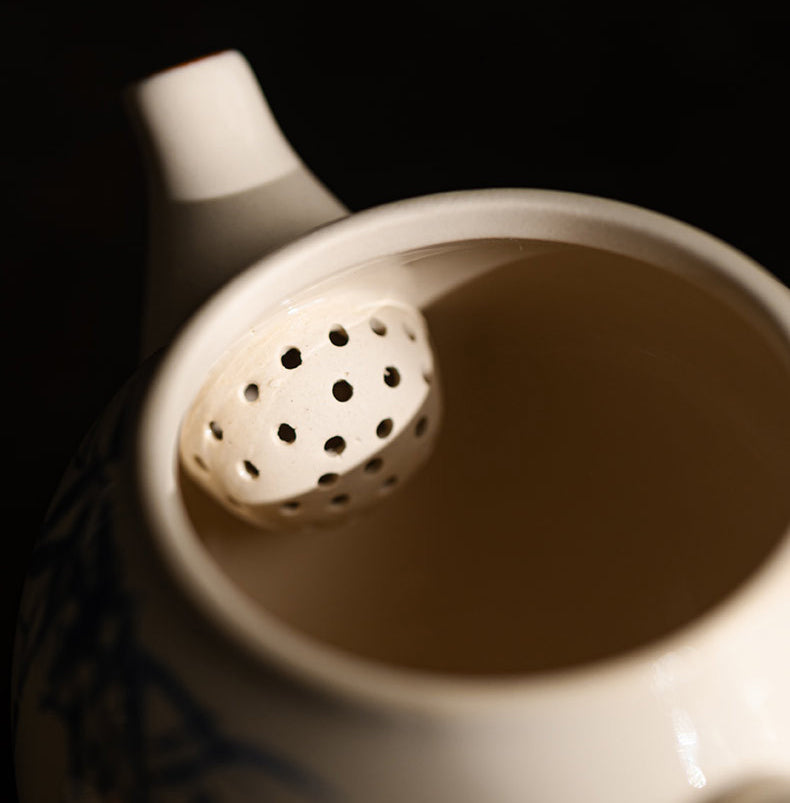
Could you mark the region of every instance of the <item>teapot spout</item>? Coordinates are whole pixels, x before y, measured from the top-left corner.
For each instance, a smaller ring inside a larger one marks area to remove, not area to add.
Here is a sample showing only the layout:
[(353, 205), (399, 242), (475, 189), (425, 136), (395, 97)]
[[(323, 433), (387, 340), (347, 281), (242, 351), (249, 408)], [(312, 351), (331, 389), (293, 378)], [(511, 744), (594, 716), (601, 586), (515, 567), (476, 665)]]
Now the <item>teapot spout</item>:
[(157, 73), (133, 85), (127, 93), (128, 108), (136, 126), (147, 163), (150, 190), (148, 278), (142, 330), (142, 347), (144, 356), (168, 342), (179, 325), (218, 288), (258, 258), (319, 225), (347, 216), (348, 210), (313, 175), (290, 146), (276, 122), (247, 60), (232, 49)]

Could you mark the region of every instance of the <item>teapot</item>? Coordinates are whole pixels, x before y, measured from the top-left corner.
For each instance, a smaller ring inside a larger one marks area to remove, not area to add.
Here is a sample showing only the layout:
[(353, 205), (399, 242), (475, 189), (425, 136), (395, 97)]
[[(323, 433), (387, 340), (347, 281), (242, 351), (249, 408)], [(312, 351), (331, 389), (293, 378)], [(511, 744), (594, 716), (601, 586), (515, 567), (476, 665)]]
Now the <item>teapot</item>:
[[(129, 105), (151, 168), (151, 241), (142, 366), (86, 437), (52, 503), (30, 565), (20, 611), (14, 659), (13, 722), (17, 778), (21, 801), (334, 801), (348, 803), (571, 803), (585, 801), (663, 803), (790, 800), (790, 605), (787, 477), (790, 449), (790, 296), (781, 284), (742, 253), (691, 226), (628, 204), (565, 192), (505, 189), (445, 193), (393, 203), (352, 215), (308, 170), (281, 132), (242, 54), (228, 50), (147, 77), (129, 90)], [(179, 466), (178, 437), (184, 416), (212, 368), (260, 322), (348, 284), (374, 287), (428, 311), (448, 410), (436, 450), (423, 472), (369, 514), (306, 531), (259, 532), (203, 498)]]

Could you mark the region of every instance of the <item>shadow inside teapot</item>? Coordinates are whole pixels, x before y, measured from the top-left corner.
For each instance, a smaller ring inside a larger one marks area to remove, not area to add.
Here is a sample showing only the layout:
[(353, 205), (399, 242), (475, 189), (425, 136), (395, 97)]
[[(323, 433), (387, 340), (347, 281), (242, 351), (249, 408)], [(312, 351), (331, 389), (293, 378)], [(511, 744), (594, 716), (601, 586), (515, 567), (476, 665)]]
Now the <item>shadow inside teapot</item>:
[(786, 779), (774, 778), (767, 778), (750, 781), (742, 784), (721, 795), (705, 799), (704, 803), (787, 803), (790, 799), (790, 788)]
[(582, 664), (627, 651), (674, 631), (720, 602), (760, 566), (779, 541), (790, 517), (786, 480), (790, 459), (790, 376), (780, 359), (746, 317), (685, 279), (637, 260), (587, 248), (569, 247), (516, 260), (473, 279), (432, 303), (425, 312), (433, 337), (444, 392), (445, 416), (435, 453), (419, 475), (368, 513), (328, 528), (283, 533), (258, 531), (230, 516), (181, 475), (183, 498), (197, 534), (228, 576), (269, 612), (314, 638), (367, 659), (413, 669), (468, 675), (514, 675)]

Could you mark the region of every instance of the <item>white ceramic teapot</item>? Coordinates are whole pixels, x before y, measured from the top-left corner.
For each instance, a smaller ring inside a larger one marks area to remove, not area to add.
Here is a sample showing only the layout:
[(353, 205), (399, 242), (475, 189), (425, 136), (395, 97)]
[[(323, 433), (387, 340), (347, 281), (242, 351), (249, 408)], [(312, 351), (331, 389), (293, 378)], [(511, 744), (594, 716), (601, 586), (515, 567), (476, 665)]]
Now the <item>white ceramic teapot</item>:
[[(633, 206), (571, 194), (524, 190), (453, 193), (395, 203), (353, 216), (311, 175), (282, 137), (243, 57), (227, 51), (153, 76), (135, 86), (129, 96), (152, 164), (152, 252), (145, 336), (147, 353), (173, 342), (145, 364), (85, 441), (53, 503), (33, 559), (22, 604), (15, 657), (14, 716), (18, 784), (22, 801), (323, 801), (380, 803), (790, 801), (790, 554), (786, 484), (790, 462), (790, 297), (781, 285), (746, 257), (699, 230)], [(444, 382), (448, 413), (433, 460), (404, 490), (365, 516), (316, 532), (259, 533), (203, 499), (178, 468), (179, 425), (212, 367), (258, 322), (349, 275), (427, 310)]]

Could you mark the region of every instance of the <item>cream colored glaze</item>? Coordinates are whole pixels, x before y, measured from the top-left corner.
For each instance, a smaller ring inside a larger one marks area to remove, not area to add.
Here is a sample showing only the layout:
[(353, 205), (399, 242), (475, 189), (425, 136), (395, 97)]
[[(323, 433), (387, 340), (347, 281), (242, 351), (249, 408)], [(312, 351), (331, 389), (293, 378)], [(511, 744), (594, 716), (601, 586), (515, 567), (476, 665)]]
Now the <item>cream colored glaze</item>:
[(278, 534), (258, 532), (227, 515), (182, 477), (185, 502), (197, 530), (217, 562), (251, 597), (296, 628), (343, 649), (393, 665), (464, 674), (511, 674), (539, 671), (591, 661), (641, 645), (684, 624), (734, 590), (766, 557), (790, 519), (790, 380), (785, 369), (746, 320), (687, 281), (653, 267), (604, 252), (574, 247), (498, 268), (437, 301), (427, 312), (447, 401), (445, 419), (434, 457), (414, 480), (367, 515), (336, 528)]

